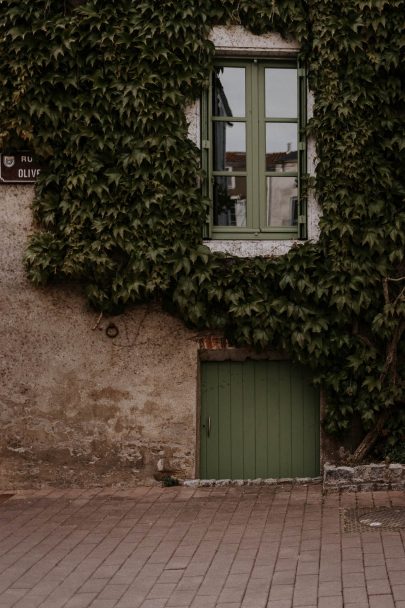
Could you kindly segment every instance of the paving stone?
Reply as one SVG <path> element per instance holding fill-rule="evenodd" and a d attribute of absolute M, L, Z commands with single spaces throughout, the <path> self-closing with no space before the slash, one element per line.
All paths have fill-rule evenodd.
<path fill-rule="evenodd" d="M 321 597 L 319 598 L 318 603 L 318 608 L 343 608 L 343 599 L 341 595 L 334 595 L 336 596 Z"/>
<path fill-rule="evenodd" d="M 96 593 L 81 593 L 74 596 L 65 604 L 65 608 L 88 608 L 92 602 L 96 597 Z"/>
<path fill-rule="evenodd" d="M 296 577 L 296 573 L 295 570 L 288 570 L 286 571 L 279 571 L 274 573 L 272 579 L 272 585 L 290 584 L 290 585 L 294 583 Z"/>
<path fill-rule="evenodd" d="M 163 608 L 166 604 L 166 600 L 164 599 L 147 599 L 141 604 L 142 608 Z"/>
<path fill-rule="evenodd" d="M 389 574 L 389 578 L 391 585 L 400 585 L 404 584 L 405 578 L 405 571 L 390 571 Z"/>
<path fill-rule="evenodd" d="M 319 564 L 319 560 L 311 562 L 302 562 L 298 563 L 297 570 L 297 574 L 316 574 L 318 573 L 320 568 Z"/>
<path fill-rule="evenodd" d="M 370 608 L 395 608 L 394 602 L 391 595 L 379 595 L 377 596 L 370 596 L 369 599 Z"/>
<path fill-rule="evenodd" d="M 393 594 L 395 601 L 405 601 L 405 572 L 404 574 L 403 580 L 404 584 L 402 585 L 393 585 L 392 588 Z"/>
<path fill-rule="evenodd" d="M 373 566 L 365 567 L 365 576 L 367 580 L 371 580 L 382 579 L 387 578 L 387 571 L 385 565 L 381 566 Z"/>
<path fill-rule="evenodd" d="M 269 599 L 271 600 L 280 599 L 284 599 L 289 600 L 292 598 L 294 591 L 293 585 L 272 585 L 270 589 L 270 595 Z"/>
<path fill-rule="evenodd" d="M 217 601 L 217 596 L 196 596 L 193 601 L 191 605 L 191 608 L 215 608 Z"/>
<path fill-rule="evenodd" d="M 378 580 L 371 580 L 367 581 L 367 591 L 369 595 L 378 595 L 391 594 L 391 588 L 388 579 Z"/>
<path fill-rule="evenodd" d="M 373 554 L 365 554 L 363 557 L 365 566 L 383 566 L 385 563 L 385 557 L 382 551 L 381 553 Z"/>
<path fill-rule="evenodd" d="M 266 608 L 292 608 L 292 600 L 269 600 L 269 601 Z"/>
<path fill-rule="evenodd" d="M 332 597 L 341 596 L 342 592 L 342 586 L 340 581 L 327 581 L 325 582 L 320 582 L 318 589 L 318 594 L 320 598 L 325 597 Z M 326 600 L 322 602 L 326 604 Z"/>
<path fill-rule="evenodd" d="M 343 587 L 345 588 L 358 587 L 365 587 L 365 577 L 363 573 L 359 573 L 344 573 L 342 577 L 343 583 Z"/>
<path fill-rule="evenodd" d="M 345 573 L 353 573 L 364 572 L 364 567 L 362 561 L 358 560 L 342 560 L 341 566 L 342 568 L 342 572 Z"/>
<path fill-rule="evenodd" d="M 364 602 L 367 602 L 367 591 L 365 587 L 354 587 L 352 588 L 344 588 L 343 592 L 343 596 L 345 604 Z"/>

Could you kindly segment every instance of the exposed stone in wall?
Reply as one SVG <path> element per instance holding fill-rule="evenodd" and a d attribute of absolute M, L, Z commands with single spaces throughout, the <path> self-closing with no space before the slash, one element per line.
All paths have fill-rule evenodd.
<path fill-rule="evenodd" d="M 358 490 L 382 490 L 386 489 L 399 490 L 405 490 L 405 465 L 394 463 L 392 464 L 369 464 L 352 467 L 346 466 L 337 466 L 326 464 L 324 468 L 324 472 L 323 485 L 325 490 L 340 490 L 340 489 L 357 491 Z"/>
<path fill-rule="evenodd" d="M 227 339 L 223 336 L 215 334 L 211 334 L 204 335 L 199 335 L 198 340 L 200 350 L 201 349 L 205 349 L 210 351 L 215 350 L 220 350 L 232 348 L 229 343 Z"/>
<path fill-rule="evenodd" d="M 139 306 L 118 317 L 102 318 L 95 329 L 98 314 L 88 308 L 78 288 L 66 285 L 36 289 L 26 280 L 22 258 L 31 224 L 30 206 L 34 188 L 27 186 L 1 186 L 0 191 L 1 216 L 0 231 L 0 256 L 2 261 L 0 273 L 0 306 L 2 313 L 0 328 L 0 409 L 1 425 L 0 448 L 0 488 L 34 487 L 43 483 L 90 486 L 95 484 L 134 483 L 152 479 L 161 458 L 178 477 L 195 477 L 195 446 L 191 440 L 196 436 L 196 411 L 198 343 L 180 321 L 165 313 L 156 306 Z M 114 338 L 109 338 L 105 331 L 109 323 L 114 323 L 120 333 Z"/>
<path fill-rule="evenodd" d="M 242 26 L 236 25 L 231 26 L 220 26 L 214 27 L 210 35 L 210 39 L 213 43 L 218 51 L 224 53 L 229 54 L 233 52 L 244 55 L 254 53 L 261 52 L 268 56 L 273 56 L 277 57 L 284 56 L 293 56 L 299 49 L 298 43 L 292 39 L 288 40 L 284 38 L 277 32 L 256 35 Z"/>
<path fill-rule="evenodd" d="M 189 105 L 186 109 L 186 118 L 188 125 L 188 136 L 190 140 L 194 142 L 199 149 L 201 146 L 201 132 L 200 117 L 201 115 L 200 100 L 196 100 L 193 104 Z"/>

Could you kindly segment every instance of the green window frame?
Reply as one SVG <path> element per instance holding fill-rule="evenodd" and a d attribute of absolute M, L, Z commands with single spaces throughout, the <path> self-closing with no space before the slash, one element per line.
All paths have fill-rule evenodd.
<path fill-rule="evenodd" d="M 203 185 L 203 195 L 211 201 L 203 237 L 215 239 L 307 239 L 307 203 L 304 188 L 304 177 L 307 172 L 307 156 L 305 130 L 307 117 L 306 112 L 306 81 L 305 70 L 299 65 L 298 58 L 278 59 L 251 58 L 247 59 L 218 59 L 214 62 L 214 69 L 209 88 L 205 91 L 201 101 L 201 122 L 202 166 L 206 176 Z M 290 116 L 274 116 L 268 99 L 272 97 L 271 74 L 276 83 L 287 74 L 294 79 L 296 72 L 297 110 Z M 242 68 L 244 72 L 244 89 L 240 93 L 240 99 L 244 98 L 244 103 L 235 103 L 240 107 L 244 106 L 244 114 L 240 116 L 234 115 L 226 97 L 225 88 L 221 88 L 223 103 L 219 103 L 219 74 L 225 73 L 225 68 Z M 281 141 L 286 133 L 292 134 L 291 126 L 296 124 L 296 151 L 268 152 L 275 146 L 281 147 Z M 233 144 L 240 147 L 245 145 L 243 152 L 226 151 L 227 142 L 232 140 L 231 128 L 243 135 L 240 139 L 244 144 Z M 237 159 L 231 167 L 225 166 L 229 158 Z M 271 160 L 293 158 L 294 162 Z M 238 95 L 233 86 L 232 95 L 236 100 Z M 280 99 L 273 107 L 280 107 Z M 216 109 L 221 108 L 214 114 L 214 104 Z M 234 190 L 235 196 L 228 194 Z"/>

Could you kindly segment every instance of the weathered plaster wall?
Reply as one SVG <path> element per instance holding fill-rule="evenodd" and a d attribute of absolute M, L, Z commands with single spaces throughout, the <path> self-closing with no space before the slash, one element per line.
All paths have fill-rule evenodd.
<path fill-rule="evenodd" d="M 0 191 L 1 222 L 0 227 L 1 290 L 0 295 L 0 415 L 1 425 L 0 448 L 0 487 L 36 486 L 41 483 L 92 485 L 123 482 L 131 484 L 138 479 L 150 479 L 163 452 L 170 465 L 187 477 L 195 477 L 195 451 L 192 439 L 196 435 L 197 343 L 180 322 L 153 306 L 141 306 L 117 318 L 102 319 L 97 329 L 93 329 L 98 315 L 87 307 L 84 298 L 77 289 L 66 285 L 36 289 L 25 279 L 22 258 L 31 224 L 30 205 L 34 190 L 27 186 L 1 186 Z M 115 339 L 108 338 L 104 328 L 113 321 L 120 331 Z"/>

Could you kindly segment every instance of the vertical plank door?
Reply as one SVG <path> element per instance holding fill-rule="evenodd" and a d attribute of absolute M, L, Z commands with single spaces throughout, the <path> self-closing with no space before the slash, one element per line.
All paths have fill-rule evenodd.
<path fill-rule="evenodd" d="M 297 477 L 314 477 L 319 475 L 319 392 L 311 386 L 309 372 L 303 367 L 287 361 L 248 361 L 242 362 L 202 362 L 201 373 L 200 477 L 207 479 L 239 479 Z"/>

